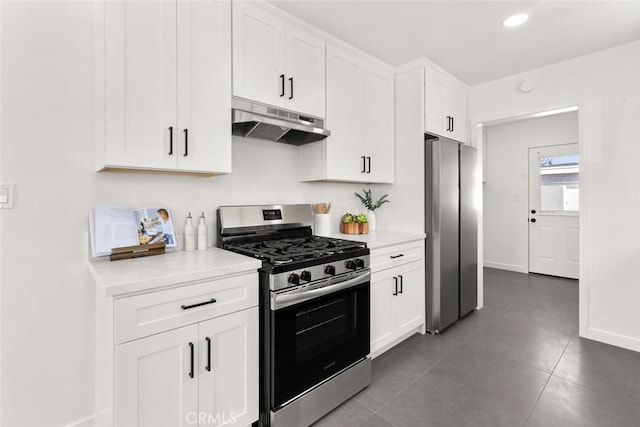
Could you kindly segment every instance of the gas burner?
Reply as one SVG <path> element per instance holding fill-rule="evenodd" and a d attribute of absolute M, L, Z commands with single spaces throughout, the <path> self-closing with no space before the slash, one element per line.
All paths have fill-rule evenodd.
<path fill-rule="evenodd" d="M 309 235 L 298 235 L 268 239 L 261 241 L 250 241 L 227 244 L 225 248 L 260 259 L 267 265 L 275 267 L 290 269 L 302 264 L 309 265 L 309 263 L 318 264 L 332 258 L 349 256 L 350 252 L 362 250 L 366 245 L 360 242 Z"/>
<path fill-rule="evenodd" d="M 261 244 L 266 248 L 273 249 L 285 249 L 290 247 L 292 243 L 288 240 L 277 240 L 273 241 L 266 241 Z"/>

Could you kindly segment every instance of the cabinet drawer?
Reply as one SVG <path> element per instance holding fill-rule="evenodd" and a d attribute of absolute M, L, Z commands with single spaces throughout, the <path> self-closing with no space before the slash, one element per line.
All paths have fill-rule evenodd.
<path fill-rule="evenodd" d="M 412 242 L 374 249 L 371 250 L 371 268 L 372 272 L 379 271 L 396 266 L 423 259 L 424 249 L 424 240 Z"/>
<path fill-rule="evenodd" d="M 120 343 L 161 332 L 258 305 L 258 274 L 254 273 L 235 277 L 208 281 L 186 286 L 119 299 L 115 301 L 115 342 Z"/>

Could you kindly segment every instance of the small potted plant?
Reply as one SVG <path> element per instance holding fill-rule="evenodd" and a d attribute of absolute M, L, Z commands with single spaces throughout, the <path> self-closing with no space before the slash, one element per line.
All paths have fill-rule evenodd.
<path fill-rule="evenodd" d="M 367 215 L 361 213 L 356 216 L 356 222 L 358 225 L 358 234 L 368 234 L 369 230 L 369 227 Z"/>
<path fill-rule="evenodd" d="M 340 232 L 346 234 L 368 234 L 369 228 L 368 219 L 366 215 L 361 213 L 356 215 L 349 213 L 345 213 L 342 218 Z"/>
<path fill-rule="evenodd" d="M 372 191 L 369 189 L 363 189 L 363 194 L 354 193 L 360 200 L 367 209 L 367 213 L 369 228 L 369 230 L 376 230 L 376 218 L 374 212 L 376 210 L 385 203 L 390 202 L 387 198 L 389 194 L 386 194 L 381 197 L 377 201 L 373 202 Z"/>
<path fill-rule="evenodd" d="M 345 213 L 342 218 L 340 232 L 346 234 L 358 234 L 358 223 L 356 222 L 357 216 L 350 213 Z"/>

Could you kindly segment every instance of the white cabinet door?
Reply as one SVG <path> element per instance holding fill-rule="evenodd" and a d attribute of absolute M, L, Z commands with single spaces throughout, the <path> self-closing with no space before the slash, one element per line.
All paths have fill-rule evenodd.
<path fill-rule="evenodd" d="M 363 70 L 360 59 L 344 51 L 332 46 L 327 46 L 327 115 L 326 126 L 333 133 L 326 141 L 326 178 L 349 181 L 361 181 L 364 168 L 363 136 L 364 132 L 364 87 L 362 81 Z M 314 159 L 307 159 L 310 163 Z"/>
<path fill-rule="evenodd" d="M 105 54 L 104 70 L 105 86 L 105 143 L 97 148 L 104 151 L 97 156 L 104 161 L 98 167 L 110 166 L 155 169 L 166 169 L 175 168 L 177 155 L 175 146 L 177 132 L 176 123 L 177 71 L 176 2 L 134 2 L 115 0 L 105 2 L 104 16 Z M 170 144 L 173 130 L 174 151 L 172 155 Z"/>
<path fill-rule="evenodd" d="M 394 183 L 394 156 L 395 152 L 394 119 L 394 73 L 367 67 L 364 73 L 364 150 L 367 163 L 364 179 L 369 182 L 386 183 Z"/>
<path fill-rule="evenodd" d="M 450 106 L 450 102 L 448 98 L 448 93 L 447 80 L 443 75 L 427 70 L 425 73 L 425 131 L 439 135 L 448 136 L 450 127 L 449 120 L 451 113 L 449 112 Z"/>
<path fill-rule="evenodd" d="M 392 269 L 398 285 L 398 295 L 396 301 L 396 316 L 397 332 L 399 336 L 416 328 L 424 323 L 424 300 L 425 296 L 424 291 L 425 288 L 423 262 L 414 262 Z"/>
<path fill-rule="evenodd" d="M 198 325 L 192 325 L 116 346 L 115 399 L 116 403 L 115 418 L 117 427 L 174 427 L 191 425 L 198 412 L 198 355 L 197 351 L 198 341 Z M 193 350 L 193 369 L 191 363 Z"/>
<path fill-rule="evenodd" d="M 427 68 L 425 71 L 425 131 L 434 134 L 450 138 L 465 143 L 467 142 L 467 102 L 466 87 L 452 77 L 438 71 Z"/>
<path fill-rule="evenodd" d="M 174 148 L 178 169 L 185 171 L 227 173 L 231 171 L 231 124 L 229 116 L 231 96 L 231 8 L 230 2 L 221 2 L 213 0 L 178 1 L 178 126 L 174 140 Z"/>
<path fill-rule="evenodd" d="M 452 125 L 451 138 L 460 142 L 467 143 L 467 100 L 466 89 L 457 85 L 451 85 L 449 89 L 449 96 L 451 108 L 451 114 L 453 118 Z"/>
<path fill-rule="evenodd" d="M 286 98 L 285 105 L 287 109 L 325 118 L 325 45 L 324 41 L 288 24 L 286 28 L 286 45 L 285 88 Z"/>
<path fill-rule="evenodd" d="M 285 36 L 284 23 L 279 19 L 260 9 L 245 2 L 233 2 L 233 95 L 277 106 L 284 106 L 285 94 Z"/>
<path fill-rule="evenodd" d="M 396 297 L 393 294 L 393 269 L 389 269 L 372 275 L 370 285 L 371 294 L 370 299 L 371 308 L 370 309 L 370 349 L 371 353 L 375 353 L 380 349 L 392 342 L 395 337 L 395 308 L 393 304 Z"/>
<path fill-rule="evenodd" d="M 204 425 L 220 426 L 227 425 L 249 425 L 258 419 L 258 308 L 256 307 L 199 323 L 200 347 L 199 356 L 199 411 L 207 417 Z"/>

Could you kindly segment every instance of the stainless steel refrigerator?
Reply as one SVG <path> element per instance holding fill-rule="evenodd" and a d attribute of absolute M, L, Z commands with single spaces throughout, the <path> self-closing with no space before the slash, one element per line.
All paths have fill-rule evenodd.
<path fill-rule="evenodd" d="M 478 212 L 477 201 L 479 197 L 478 158 L 476 149 L 445 138 L 425 134 L 425 228 L 427 235 L 426 244 L 426 308 L 427 330 L 433 333 L 440 332 L 477 307 L 477 218 Z"/>

